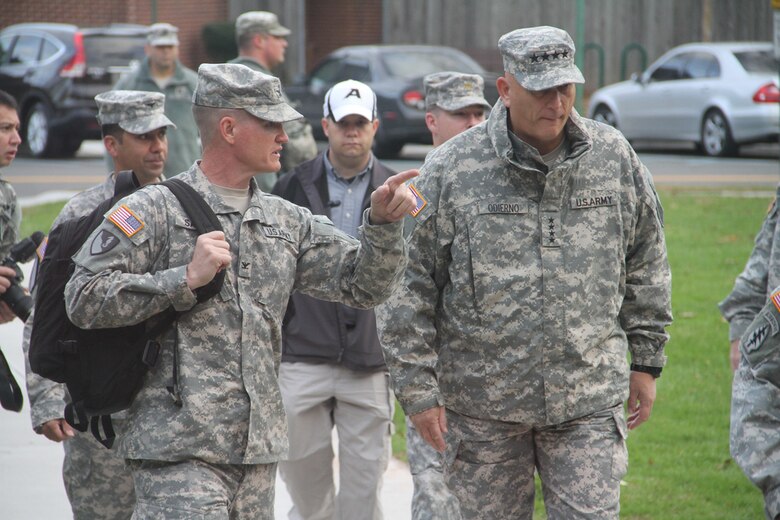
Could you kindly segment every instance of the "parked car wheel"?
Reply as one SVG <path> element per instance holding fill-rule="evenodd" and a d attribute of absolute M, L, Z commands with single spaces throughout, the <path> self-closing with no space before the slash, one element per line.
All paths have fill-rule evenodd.
<path fill-rule="evenodd" d="M 594 112 L 593 119 L 599 122 L 604 123 L 617 129 L 617 123 L 616 118 L 614 114 L 608 106 L 604 105 L 599 105 Z"/>
<path fill-rule="evenodd" d="M 738 148 L 732 136 L 729 124 L 722 112 L 717 109 L 711 109 L 704 116 L 701 127 L 701 135 L 700 148 L 706 155 L 717 157 L 731 156 L 736 154 Z"/>
<path fill-rule="evenodd" d="M 51 110 L 44 101 L 36 101 L 26 112 L 24 119 L 23 142 L 25 149 L 32 157 L 39 158 L 47 157 L 53 155 L 54 149 L 51 137 Z"/>

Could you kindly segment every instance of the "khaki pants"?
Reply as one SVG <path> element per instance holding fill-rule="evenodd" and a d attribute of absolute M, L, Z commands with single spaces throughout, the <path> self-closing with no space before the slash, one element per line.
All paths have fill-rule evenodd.
<path fill-rule="evenodd" d="M 280 462 L 280 474 L 286 485 L 293 502 L 290 518 L 295 520 L 336 519 L 364 520 L 381 519 L 380 494 L 382 476 L 388 465 L 393 402 L 388 383 L 388 375 L 383 372 L 364 373 L 329 364 L 281 363 L 279 382 L 286 413 L 288 417 L 290 447 L 289 460 Z M 339 490 L 336 496 L 333 468 L 332 428 L 337 428 L 339 444 Z"/>

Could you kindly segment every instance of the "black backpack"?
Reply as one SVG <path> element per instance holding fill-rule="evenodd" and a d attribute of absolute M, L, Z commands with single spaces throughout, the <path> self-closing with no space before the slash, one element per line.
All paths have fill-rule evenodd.
<path fill-rule="evenodd" d="M 89 426 L 95 438 L 109 449 L 115 438 L 110 415 L 128 408 L 141 388 L 147 371 L 155 365 L 160 348 L 156 338 L 172 326 L 180 314 L 171 307 L 162 313 L 136 325 L 105 329 L 80 329 L 69 320 L 65 310 L 64 289 L 75 268 L 72 258 L 91 234 L 103 221 L 105 213 L 120 199 L 139 188 L 132 172 L 119 172 L 117 176 L 114 196 L 104 201 L 88 215 L 63 222 L 51 230 L 43 259 L 37 275 L 33 325 L 29 350 L 29 359 L 32 370 L 41 376 L 66 385 L 71 399 L 64 411 L 66 422 L 83 433 Z M 187 184 L 177 179 L 169 179 L 162 183 L 176 196 L 199 234 L 222 229 L 217 217 L 199 194 Z M 221 271 L 210 283 L 196 290 L 198 302 L 202 302 L 220 292 L 225 272 Z M 177 404 L 182 405 L 178 394 L 177 351 L 174 347 L 174 385 L 168 388 Z"/>

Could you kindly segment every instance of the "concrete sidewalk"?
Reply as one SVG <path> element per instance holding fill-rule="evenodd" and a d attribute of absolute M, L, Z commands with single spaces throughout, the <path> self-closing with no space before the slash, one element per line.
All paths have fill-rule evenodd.
<path fill-rule="evenodd" d="M 32 431 L 29 412 L 29 404 L 25 390 L 25 402 L 23 410 L 18 414 L 0 408 L 0 519 L 5 520 L 28 520 L 35 519 L 58 520 L 71 520 L 72 516 L 62 480 L 61 472 L 63 455 L 62 445 L 50 441 Z M 411 518 L 410 506 L 413 487 L 408 465 L 392 458 L 385 476 L 382 497 L 383 510 L 386 520 L 406 520 Z M 21 342 L 23 325 L 19 319 L 0 326 L 0 345 L 20 386 L 24 387 L 24 366 Z M 275 518 L 279 520 L 285 519 L 291 506 L 291 501 L 282 481 L 277 476 Z"/>

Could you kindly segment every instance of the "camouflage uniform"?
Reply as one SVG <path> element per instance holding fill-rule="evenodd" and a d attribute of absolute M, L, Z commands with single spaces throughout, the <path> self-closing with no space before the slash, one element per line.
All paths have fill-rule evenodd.
<path fill-rule="evenodd" d="M 670 281 L 662 224 L 662 211 L 650 176 L 622 135 L 612 128 L 582 118 L 572 111 L 564 131 L 569 144 L 565 159 L 548 170 L 536 149 L 520 141 L 515 147 L 509 137 L 507 109 L 499 99 L 486 122 L 460 134 L 430 153 L 413 188 L 419 193 L 416 215 L 405 227 L 411 255 L 403 284 L 377 312 L 380 334 L 399 400 L 409 416 L 437 406 L 446 406 L 449 431 L 445 472 L 448 484 L 458 497 L 464 518 L 532 518 L 534 464 L 540 472 L 549 518 L 618 518 L 619 481 L 627 469 L 626 426 L 621 404 L 628 396 L 629 371 L 627 350 L 636 366 L 663 367 L 666 326 L 671 322 Z M 568 36 L 567 56 L 539 66 L 520 64 L 555 85 L 558 63 L 573 67 L 573 44 Z M 560 84 L 577 80 L 567 76 Z M 600 430 L 588 436 L 589 427 Z"/>
<path fill-rule="evenodd" d="M 775 292 L 780 285 L 780 248 L 775 247 L 780 241 L 780 227 L 778 223 L 778 208 L 775 202 L 756 237 L 754 248 L 742 273 L 737 277 L 733 290 L 719 305 L 722 314 L 729 321 L 731 342 L 740 338 L 740 362 L 733 379 L 732 388 L 730 445 L 732 456 L 753 483 L 763 491 L 765 502 L 765 512 L 768 519 L 780 518 L 780 400 L 780 341 L 778 337 L 778 313 Z M 776 194 L 780 198 L 780 186 Z"/>
<path fill-rule="evenodd" d="M 129 519 L 132 515 L 135 499 L 132 476 L 123 459 L 114 451 L 107 449 L 94 438 L 91 432 L 83 433 L 76 431 L 74 437 L 64 441 L 63 480 L 75 519 Z M 142 134 L 166 126 L 174 126 L 164 114 L 164 96 L 158 93 L 131 91 L 112 91 L 96 96 L 99 111 L 98 118 L 101 124 L 117 123 L 123 130 L 137 134 Z M 29 366 L 28 355 L 34 310 L 25 325 L 23 337 L 23 349 L 25 353 L 27 390 L 30 401 L 32 428 L 40 434 L 45 423 L 62 417 L 66 403 L 70 400 L 65 385 L 44 378 L 34 373 Z M 53 228 L 69 220 L 88 215 L 102 202 L 114 195 L 115 177 L 112 172 L 103 183 L 89 188 L 71 198 L 62 209 L 52 224 Z M 125 427 L 125 413 L 111 416 L 116 436 L 120 437 Z"/>
<path fill-rule="evenodd" d="M 414 493 L 412 499 L 412 520 L 457 520 L 461 518 L 457 499 L 445 484 L 442 472 L 442 455 L 424 441 L 411 420 L 406 417 L 406 440 L 407 454 L 414 485 Z M 447 71 L 429 74 L 424 77 L 425 103 L 428 112 L 436 107 L 449 111 L 454 111 L 473 106 L 482 106 L 489 111 L 491 107 L 484 97 L 484 79 L 478 75 Z"/>
<path fill-rule="evenodd" d="M 374 306 L 390 294 L 400 278 L 407 260 L 400 224 L 370 225 L 365 214 L 361 242 L 340 233 L 327 219 L 261 191 L 251 182 L 251 202 L 243 215 L 221 200 L 197 164 L 179 177 L 200 193 L 218 216 L 234 258 L 219 295 L 199 305 L 186 283 L 186 267 L 192 257 L 197 236 L 177 199 L 164 186 L 148 186 L 127 197 L 109 215 L 128 210 L 134 217 L 124 232 L 107 218 L 74 258 L 77 268 L 66 288 L 66 304 L 70 317 L 80 326 L 88 328 L 117 326 L 146 320 L 171 306 L 184 312 L 174 329 L 161 336 L 162 352 L 129 411 L 126 432 L 115 447 L 122 456 L 131 459 L 139 503 L 136 513 L 165 515 L 164 508 L 156 508 L 154 502 L 160 495 L 189 511 L 204 505 L 197 500 L 218 487 L 250 478 L 243 484 L 265 497 L 239 516 L 249 518 L 273 518 L 273 487 L 275 464 L 288 450 L 286 420 L 276 378 L 280 359 L 282 319 L 292 290 L 362 308 Z M 301 116 L 282 101 L 279 80 L 237 65 L 202 65 L 194 103 L 214 107 L 239 108 L 226 102 L 238 86 L 246 85 L 248 89 L 234 95 L 253 116 L 279 122 Z M 183 406 L 176 406 L 165 388 L 171 385 L 174 364 L 172 342 L 178 344 L 178 381 Z M 150 480 L 166 484 L 166 493 L 148 484 Z M 233 509 L 235 502 L 228 501 L 214 507 Z M 193 471 L 212 478 L 192 480 Z"/>
<path fill-rule="evenodd" d="M 290 140 L 284 146 L 281 159 L 282 166 L 279 174 L 289 171 L 298 165 L 315 157 L 318 152 L 316 143 L 313 137 L 311 125 L 304 119 L 286 122 L 284 128 Z M 290 34 L 290 30 L 279 24 L 277 17 L 273 13 L 260 11 L 252 11 L 241 14 L 236 20 L 235 25 L 237 36 L 248 32 L 267 33 L 276 36 L 284 37 Z M 266 68 L 259 62 L 247 56 L 239 56 L 227 62 L 233 64 L 241 64 L 268 75 L 272 75 L 271 71 Z M 276 174 L 272 177 L 268 174 L 261 174 L 255 177 L 260 188 L 270 193 L 276 181 Z M 285 102 L 290 104 L 289 98 L 283 93 Z"/>
<path fill-rule="evenodd" d="M 155 92 L 162 92 L 165 96 L 165 114 L 176 126 L 176 130 L 167 134 L 169 152 L 164 172 L 165 176 L 169 177 L 188 170 L 200 155 L 200 149 L 198 131 L 192 113 L 192 96 L 197 83 L 197 74 L 177 61 L 175 72 L 164 89 L 160 88 L 151 76 L 148 56 L 141 63 L 138 68 L 121 77 L 115 86 L 113 90 L 135 90 Z M 162 39 L 152 40 L 161 45 L 170 40 Z M 173 27 L 168 24 L 156 24 L 151 27 L 164 26 Z M 150 38 L 154 37 L 151 31 Z"/>
<path fill-rule="evenodd" d="M 15 191 L 9 182 L 0 176 L 0 260 L 6 258 L 12 246 L 18 242 L 19 238 L 19 232 L 21 221 L 21 210 L 19 206 Z"/>

